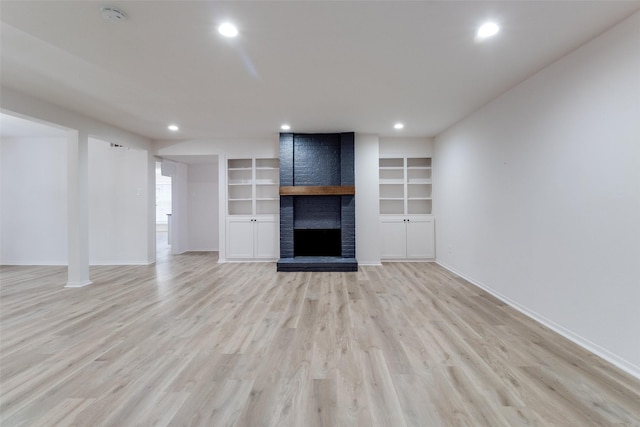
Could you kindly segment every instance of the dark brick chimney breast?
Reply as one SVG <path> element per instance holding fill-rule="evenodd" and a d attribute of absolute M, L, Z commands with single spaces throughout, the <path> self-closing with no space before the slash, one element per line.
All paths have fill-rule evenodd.
<path fill-rule="evenodd" d="M 281 258 L 277 264 L 277 271 L 357 271 L 357 261 L 355 257 L 355 218 L 354 133 L 314 134 L 281 133 L 280 138 L 280 248 Z"/>

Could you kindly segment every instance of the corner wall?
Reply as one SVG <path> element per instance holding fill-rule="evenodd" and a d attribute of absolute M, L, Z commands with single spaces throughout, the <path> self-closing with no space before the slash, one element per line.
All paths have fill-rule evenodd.
<path fill-rule="evenodd" d="M 537 74 L 437 137 L 435 141 L 434 186 L 438 262 L 488 290 L 517 308 L 640 378 L 640 341 L 637 336 L 640 319 L 640 75 L 640 12 L 628 19 Z"/>

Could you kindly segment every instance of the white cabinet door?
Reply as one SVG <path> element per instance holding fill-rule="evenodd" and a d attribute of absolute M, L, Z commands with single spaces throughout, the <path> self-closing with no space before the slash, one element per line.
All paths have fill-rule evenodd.
<path fill-rule="evenodd" d="M 229 218 L 227 224 L 227 258 L 234 259 L 249 259 L 253 258 L 254 248 L 254 223 L 251 218 Z"/>
<path fill-rule="evenodd" d="M 404 220 L 401 218 L 382 218 L 380 227 L 381 237 L 381 259 L 402 259 L 406 258 L 406 228 Z"/>
<path fill-rule="evenodd" d="M 406 223 L 406 248 L 407 254 L 406 258 L 411 259 L 430 259 L 435 257 L 434 242 L 434 222 L 432 218 L 424 218 L 410 217 Z"/>
<path fill-rule="evenodd" d="M 258 218 L 254 223 L 255 231 L 255 258 L 262 259 L 275 259 L 279 258 L 279 220 L 262 219 Z"/>

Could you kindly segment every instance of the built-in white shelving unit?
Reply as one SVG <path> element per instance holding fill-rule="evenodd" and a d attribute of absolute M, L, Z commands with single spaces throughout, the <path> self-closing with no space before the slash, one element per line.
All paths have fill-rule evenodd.
<path fill-rule="evenodd" d="M 276 260 L 279 255 L 279 223 L 278 219 L 279 209 L 279 160 L 275 158 L 245 158 L 241 159 L 229 158 L 227 162 L 227 259 L 255 259 Z"/>
<path fill-rule="evenodd" d="M 430 157 L 398 157 L 379 158 L 379 191 L 381 238 L 381 256 L 382 260 L 423 259 L 431 259 L 435 257 L 434 226 L 434 219 L 432 215 L 432 162 Z"/>

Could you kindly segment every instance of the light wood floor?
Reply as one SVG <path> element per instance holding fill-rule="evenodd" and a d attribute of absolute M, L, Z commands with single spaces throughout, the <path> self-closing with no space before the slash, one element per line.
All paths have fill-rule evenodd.
<path fill-rule="evenodd" d="M 257 426 L 640 426 L 640 382 L 530 320 L 433 263 L 395 263 L 377 267 L 361 267 L 358 273 L 276 273 L 274 263 L 217 264 L 214 254 L 189 254 L 164 258 L 156 266 L 98 267 L 92 269 L 93 286 L 65 290 L 66 269 L 57 267 L 3 267 L 1 296 L 1 426 L 134 426 L 138 425 Z"/>

